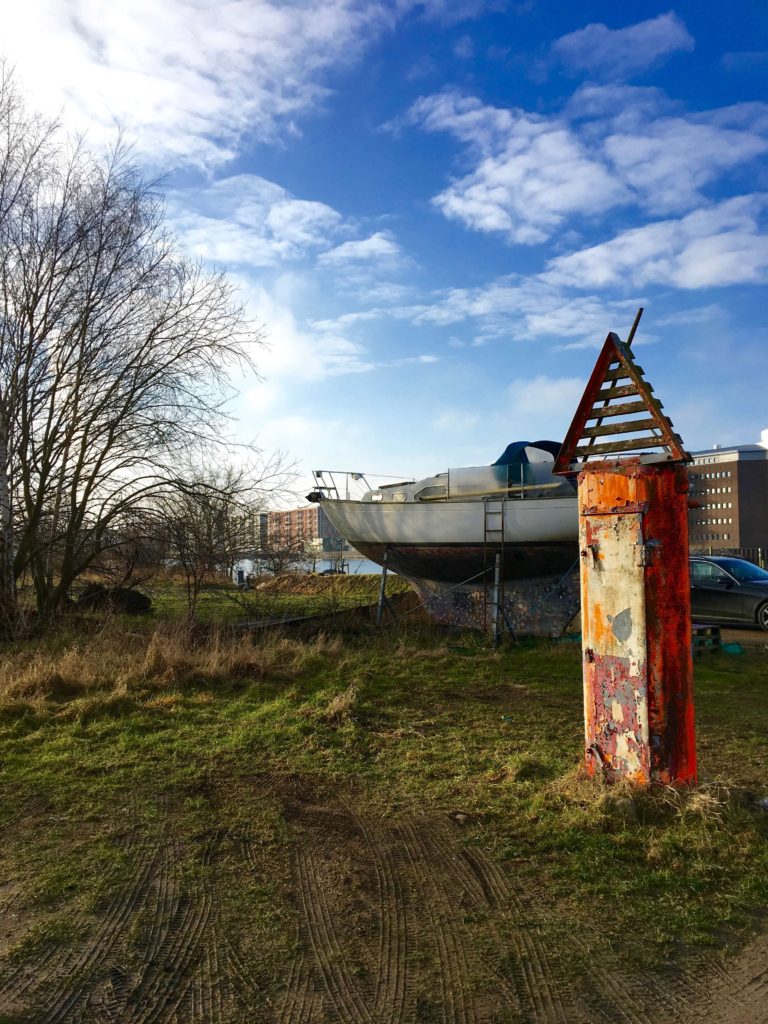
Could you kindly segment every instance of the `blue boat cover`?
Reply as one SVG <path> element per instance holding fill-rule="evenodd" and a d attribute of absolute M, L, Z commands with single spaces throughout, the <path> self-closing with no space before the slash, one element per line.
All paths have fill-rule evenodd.
<path fill-rule="evenodd" d="M 535 442 L 521 441 L 513 442 L 508 445 L 504 452 L 492 465 L 528 464 L 529 460 L 526 451 L 528 447 L 540 449 L 551 454 L 556 457 L 561 447 L 561 442 L 540 440 Z"/>

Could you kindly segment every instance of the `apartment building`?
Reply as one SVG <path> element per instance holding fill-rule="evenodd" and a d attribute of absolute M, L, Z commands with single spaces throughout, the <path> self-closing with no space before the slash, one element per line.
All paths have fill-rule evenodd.
<path fill-rule="evenodd" d="M 768 549 L 768 429 L 762 432 L 760 443 L 730 446 L 716 445 L 711 449 L 691 453 L 694 459 L 688 470 L 691 487 L 691 499 L 700 506 L 691 510 L 689 516 L 689 536 L 691 549 L 729 550 L 735 548 Z"/>
<path fill-rule="evenodd" d="M 268 542 L 270 546 L 306 552 L 337 551 L 347 550 L 347 546 L 333 526 L 321 506 L 316 504 L 296 509 L 268 513 Z"/>

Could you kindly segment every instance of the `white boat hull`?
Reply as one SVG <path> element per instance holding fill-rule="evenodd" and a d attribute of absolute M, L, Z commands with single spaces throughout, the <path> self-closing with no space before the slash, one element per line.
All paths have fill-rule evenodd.
<path fill-rule="evenodd" d="M 323 499 L 322 506 L 334 526 L 356 548 L 361 541 L 385 544 L 482 544 L 484 540 L 484 503 L 476 500 L 423 503 L 374 503 L 343 500 Z M 513 544 L 575 542 L 578 537 L 578 519 L 576 494 L 571 497 L 499 501 L 493 504 L 503 510 L 505 543 Z"/>
<path fill-rule="evenodd" d="M 322 506 L 332 524 L 349 543 L 367 557 L 382 565 L 386 553 L 389 567 L 409 578 L 460 583 L 486 571 L 499 547 L 498 542 L 489 542 L 485 527 L 485 502 L 476 500 L 435 502 L 377 503 L 323 498 Z M 578 523 L 576 495 L 559 497 L 497 500 L 490 507 L 499 509 L 503 517 L 503 573 L 505 579 L 522 579 L 563 572 L 573 563 L 577 553 Z"/>

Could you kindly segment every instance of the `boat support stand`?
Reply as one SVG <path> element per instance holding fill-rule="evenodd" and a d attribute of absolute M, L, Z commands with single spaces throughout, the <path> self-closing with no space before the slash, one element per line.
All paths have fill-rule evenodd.
<path fill-rule="evenodd" d="M 389 611 L 390 617 L 394 619 L 394 612 L 391 604 L 386 595 L 386 583 L 388 567 L 388 556 L 389 546 L 385 545 L 384 554 L 382 564 L 382 570 L 376 617 L 376 626 L 382 626 L 384 607 Z"/>

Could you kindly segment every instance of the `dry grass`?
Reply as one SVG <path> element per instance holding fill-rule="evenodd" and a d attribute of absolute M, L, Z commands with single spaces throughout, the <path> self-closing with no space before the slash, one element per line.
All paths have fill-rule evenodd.
<path fill-rule="evenodd" d="M 282 575 L 265 577 L 256 581 L 253 587 L 253 591 L 264 594 L 303 595 L 365 598 L 371 601 L 376 599 L 380 585 L 380 575 L 331 575 L 286 573 Z M 390 574 L 387 579 L 387 594 L 408 593 L 410 588 L 407 582 L 400 577 Z"/>
<path fill-rule="evenodd" d="M 318 716 L 319 720 L 327 724 L 337 725 L 349 719 L 358 697 L 358 687 L 353 683 L 342 692 L 334 696 Z"/>
<path fill-rule="evenodd" d="M 610 830 L 640 823 L 647 825 L 678 822 L 683 830 L 724 826 L 729 819 L 740 819 L 744 812 L 753 813 L 759 811 L 757 794 L 742 786 L 720 782 L 703 783 L 696 787 L 655 786 L 648 788 L 622 780 L 607 786 L 602 779 L 588 777 L 579 766 L 546 781 L 548 766 L 529 756 L 524 755 L 510 761 L 491 781 L 499 783 L 517 783 L 536 780 L 538 792 L 533 802 L 537 811 L 545 808 L 559 814 L 563 822 L 572 825 Z"/>
<path fill-rule="evenodd" d="M 341 640 L 321 635 L 310 643 L 277 636 L 257 637 L 214 632 L 202 641 L 183 628 L 160 629 L 149 635 L 131 634 L 107 627 L 88 638 L 75 638 L 67 642 L 39 643 L 35 648 L 23 647 L 7 652 L 0 664 L 0 702 L 8 710 L 13 704 L 34 705 L 99 695 L 101 699 L 138 690 L 162 690 L 187 684 L 204 685 L 232 680 L 295 679 L 320 659 L 339 659 L 342 647 Z"/>

